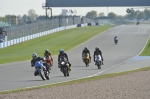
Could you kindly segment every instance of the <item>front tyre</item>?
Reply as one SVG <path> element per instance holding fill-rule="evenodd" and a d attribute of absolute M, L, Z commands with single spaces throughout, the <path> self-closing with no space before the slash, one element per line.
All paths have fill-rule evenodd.
<path fill-rule="evenodd" d="M 101 69 L 101 61 L 98 61 L 97 64 L 98 69 Z"/>
<path fill-rule="evenodd" d="M 65 77 L 66 77 L 68 72 L 67 68 L 61 68 L 64 70 L 62 70 Z"/>
<path fill-rule="evenodd" d="M 45 80 L 44 74 L 40 71 L 42 70 L 39 70 L 40 78 L 41 76 L 42 80 Z"/>

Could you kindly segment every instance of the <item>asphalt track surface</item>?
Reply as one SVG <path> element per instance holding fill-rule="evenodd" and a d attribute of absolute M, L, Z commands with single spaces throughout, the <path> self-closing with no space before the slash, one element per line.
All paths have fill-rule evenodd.
<path fill-rule="evenodd" d="M 0 67 L 0 91 L 16 89 L 21 88 L 37 86 L 42 85 L 55 83 L 62 82 L 75 79 L 92 76 L 95 75 L 100 75 L 109 73 L 118 72 L 134 69 L 144 67 L 148 65 L 149 64 L 143 65 L 138 63 L 134 64 L 129 64 L 129 61 L 135 59 L 136 60 L 137 55 L 142 51 L 145 45 L 148 40 L 150 33 L 150 26 L 148 25 L 143 25 L 139 24 L 141 25 L 123 25 L 112 28 L 98 35 L 82 44 L 67 52 L 66 53 L 68 54 L 70 62 L 72 65 L 71 70 L 72 68 L 72 70 L 69 77 L 64 77 L 57 64 L 57 55 L 53 56 L 54 60 L 54 65 L 52 68 L 50 75 L 51 76 L 50 80 L 46 80 L 44 81 L 38 76 L 34 77 L 34 66 L 33 69 L 30 65 L 30 61 L 19 62 L 15 63 L 7 64 L 1 64 Z M 102 65 L 102 69 L 98 69 L 95 65 L 93 61 L 93 53 L 95 49 L 96 46 L 100 46 L 99 47 L 102 51 L 104 59 L 104 65 Z M 82 60 L 81 54 L 83 49 L 85 46 L 89 46 L 88 47 L 91 52 L 92 60 L 89 67 L 86 67 Z M 113 39 L 115 35 L 117 35 L 119 39 L 119 41 L 117 45 L 114 44 Z"/>

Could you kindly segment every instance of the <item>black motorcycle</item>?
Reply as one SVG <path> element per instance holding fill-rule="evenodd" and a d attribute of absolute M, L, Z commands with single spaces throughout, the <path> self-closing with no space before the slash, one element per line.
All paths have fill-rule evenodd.
<path fill-rule="evenodd" d="M 115 38 L 114 41 L 114 42 L 117 46 L 118 40 L 118 38 Z"/>
<path fill-rule="evenodd" d="M 61 61 L 60 65 L 61 73 L 62 71 L 65 77 L 68 76 L 69 76 L 70 71 L 69 66 L 69 64 L 67 62 L 63 61 Z"/>
<path fill-rule="evenodd" d="M 141 24 L 140 23 L 139 20 L 136 24 L 137 25 Z"/>

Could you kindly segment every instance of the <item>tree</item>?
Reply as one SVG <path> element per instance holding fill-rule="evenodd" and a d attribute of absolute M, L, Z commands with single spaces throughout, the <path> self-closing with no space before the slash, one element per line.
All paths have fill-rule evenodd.
<path fill-rule="evenodd" d="M 143 11 L 138 14 L 138 18 L 146 19 L 145 18 L 147 17 L 145 13 Z"/>
<path fill-rule="evenodd" d="M 130 13 L 125 17 L 129 18 L 133 18 L 133 19 L 138 17 L 138 15 L 139 11 L 135 11 L 134 9 L 131 9 L 131 13 Z"/>
<path fill-rule="evenodd" d="M 2 17 L 2 22 L 7 22 L 7 18 L 6 17 Z"/>
<path fill-rule="evenodd" d="M 18 24 L 16 22 L 16 16 L 14 15 L 11 16 L 12 20 L 12 24 L 16 24 L 14 25 Z"/>
<path fill-rule="evenodd" d="M 150 18 L 150 10 L 146 9 L 145 8 L 144 12 L 146 16 L 146 18 Z"/>
<path fill-rule="evenodd" d="M 87 13 L 86 16 L 88 18 L 96 18 L 97 16 L 97 11 L 91 11 Z"/>
<path fill-rule="evenodd" d="M 22 20 L 26 20 L 28 17 L 25 13 L 22 17 Z"/>
<path fill-rule="evenodd" d="M 0 17 L 0 21 L 2 21 L 2 17 Z"/>
<path fill-rule="evenodd" d="M 124 16 L 118 15 L 117 18 L 120 19 L 124 18 Z"/>
<path fill-rule="evenodd" d="M 36 15 L 35 10 L 31 9 L 28 11 L 28 15 L 31 20 L 36 20 L 37 16 L 37 13 Z"/>
<path fill-rule="evenodd" d="M 107 17 L 111 19 L 116 19 L 117 17 L 117 16 L 114 12 L 110 12 Z"/>
<path fill-rule="evenodd" d="M 106 15 L 102 12 L 100 13 L 99 13 L 98 17 L 104 17 Z"/>

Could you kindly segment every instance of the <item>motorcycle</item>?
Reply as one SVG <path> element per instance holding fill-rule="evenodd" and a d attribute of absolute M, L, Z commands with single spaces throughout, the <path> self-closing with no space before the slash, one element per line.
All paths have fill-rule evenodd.
<path fill-rule="evenodd" d="M 51 60 L 50 56 L 46 56 L 45 58 L 44 56 L 44 62 L 48 64 L 48 67 L 47 67 L 50 71 L 53 63 L 52 62 L 52 58 Z"/>
<path fill-rule="evenodd" d="M 95 55 L 95 65 L 97 65 L 98 69 L 101 69 L 102 61 L 102 59 L 100 55 Z"/>
<path fill-rule="evenodd" d="M 60 65 L 61 73 L 62 71 L 65 77 L 68 76 L 69 76 L 70 71 L 69 68 L 69 64 L 67 62 L 63 61 L 61 61 Z"/>
<path fill-rule="evenodd" d="M 88 53 L 84 55 L 83 59 L 86 66 L 86 67 L 89 66 L 90 61 L 90 57 Z"/>
<path fill-rule="evenodd" d="M 139 21 L 135 24 L 138 25 L 139 25 L 140 22 Z"/>
<path fill-rule="evenodd" d="M 114 43 L 117 44 L 118 42 L 118 38 L 114 38 Z"/>
<path fill-rule="evenodd" d="M 44 62 L 39 61 L 37 63 L 36 61 L 35 67 L 36 65 L 37 73 L 43 80 L 47 80 L 45 79 L 49 80 L 50 78 L 49 73 L 46 68 L 44 68 L 40 65 L 45 63 L 42 63 Z M 45 65 L 45 67 L 46 67 L 46 66 Z"/>

